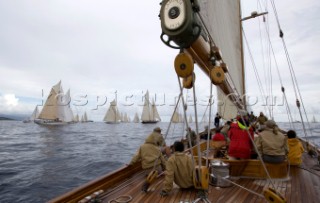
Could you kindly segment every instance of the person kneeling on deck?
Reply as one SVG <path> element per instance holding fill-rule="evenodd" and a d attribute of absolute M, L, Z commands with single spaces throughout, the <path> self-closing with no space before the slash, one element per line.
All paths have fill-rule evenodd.
<path fill-rule="evenodd" d="M 255 141 L 257 148 L 259 152 L 262 156 L 263 161 L 267 162 L 268 163 L 279 163 L 284 162 L 288 153 L 287 137 L 282 134 L 282 133 L 278 131 L 278 128 L 276 124 L 273 120 L 269 120 L 265 122 L 266 127 L 265 130 L 260 133 L 260 136 L 256 137 L 257 141 Z"/>
<path fill-rule="evenodd" d="M 164 185 L 164 186 L 160 194 L 162 196 L 166 196 L 172 190 L 173 186 L 173 182 L 177 184 L 180 188 L 190 188 L 194 186 L 193 179 L 193 174 L 194 168 L 193 166 L 191 157 L 183 153 L 184 149 L 184 146 L 182 142 L 176 141 L 174 144 L 174 153 L 168 160 L 166 166 Z"/>

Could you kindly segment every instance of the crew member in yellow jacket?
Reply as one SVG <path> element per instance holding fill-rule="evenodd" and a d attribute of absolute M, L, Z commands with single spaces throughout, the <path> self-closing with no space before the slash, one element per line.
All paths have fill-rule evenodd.
<path fill-rule="evenodd" d="M 288 144 L 289 150 L 288 157 L 290 165 L 300 165 L 302 162 L 302 155 L 304 151 L 302 144 L 298 138 L 296 138 L 296 132 L 292 130 L 290 130 L 287 132 L 288 140 Z"/>
<path fill-rule="evenodd" d="M 145 141 L 145 143 L 141 145 L 136 153 L 133 157 L 129 165 L 132 165 L 137 162 L 141 160 L 143 170 L 145 168 L 147 175 L 151 170 L 155 169 L 159 170 L 160 169 L 160 165 L 162 166 L 162 170 L 165 170 L 166 161 L 165 160 L 158 145 L 157 140 L 156 140 L 151 136 L 149 136 Z"/>
<path fill-rule="evenodd" d="M 191 157 L 183 153 L 184 149 L 184 146 L 182 142 L 178 141 L 177 140 L 174 144 L 174 153 L 168 160 L 166 166 L 164 185 L 164 186 L 160 194 L 162 196 L 166 196 L 172 190 L 173 186 L 173 182 L 179 186 L 181 188 L 188 188 L 193 187 L 193 174 L 194 168 L 193 166 Z"/>

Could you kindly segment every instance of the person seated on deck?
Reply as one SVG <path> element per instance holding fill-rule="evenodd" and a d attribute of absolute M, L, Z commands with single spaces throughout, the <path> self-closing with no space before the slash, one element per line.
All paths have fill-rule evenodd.
<path fill-rule="evenodd" d="M 159 127 L 155 127 L 157 128 L 154 128 L 152 133 L 148 135 L 149 136 L 145 139 L 147 140 L 154 139 L 154 141 L 157 145 L 161 147 L 165 147 L 166 145 L 165 141 L 161 133 L 162 129 Z"/>
<path fill-rule="evenodd" d="M 296 138 L 296 133 L 294 130 L 290 130 L 287 132 L 288 142 L 288 147 L 289 149 L 288 158 L 290 165 L 300 165 L 302 162 L 302 155 L 305 150 L 302 144 L 298 138 Z"/>
<path fill-rule="evenodd" d="M 257 117 L 256 122 L 254 125 L 255 127 L 257 123 L 259 124 L 259 128 L 264 128 L 265 126 L 265 122 L 269 120 L 268 119 L 263 113 L 264 112 L 260 112 L 260 115 Z"/>
<path fill-rule="evenodd" d="M 260 133 L 260 136 L 256 137 L 257 141 L 255 141 L 257 148 L 259 152 L 262 156 L 263 161 L 267 162 L 268 163 L 280 163 L 285 161 L 288 150 L 287 137 L 280 133 L 276 124 L 273 120 L 268 120 L 265 124 L 267 125 L 266 126 L 265 130 Z"/>
<path fill-rule="evenodd" d="M 161 152 L 159 148 L 159 144 L 156 138 L 155 140 L 153 136 L 148 136 L 144 144 L 141 145 L 129 164 L 130 165 L 132 165 L 141 160 L 142 167 L 145 171 L 146 175 L 149 174 L 150 171 L 155 170 L 161 171 L 160 166 L 161 164 L 162 170 L 165 170 L 166 161 Z"/>
<path fill-rule="evenodd" d="M 189 143 L 189 136 L 190 138 L 192 147 L 196 145 L 197 143 L 196 134 L 194 130 L 192 130 L 189 126 L 187 130 L 186 129 L 187 133 L 186 137 L 188 141 L 188 145 L 190 148 Z"/>
<path fill-rule="evenodd" d="M 194 185 L 193 180 L 193 176 L 194 168 L 193 166 L 191 157 L 183 153 L 184 149 L 184 146 L 182 142 L 178 141 L 177 140 L 174 144 L 174 153 L 168 160 L 166 164 L 165 179 L 164 178 L 163 188 L 160 194 L 162 196 L 166 196 L 172 190 L 173 186 L 173 182 L 179 186 L 181 188 L 192 188 Z"/>
<path fill-rule="evenodd" d="M 220 134 L 220 129 L 222 128 L 217 128 L 219 129 L 216 129 L 215 133 L 212 137 L 212 143 L 211 141 L 210 146 L 214 151 L 214 157 L 222 158 L 226 155 L 225 154 L 227 143 L 225 136 L 221 133 Z M 225 150 L 222 150 L 223 149 Z"/>
<path fill-rule="evenodd" d="M 208 136 L 208 132 L 209 130 L 207 125 L 206 124 L 205 129 L 204 131 L 200 133 L 200 139 L 202 139 L 207 140 Z M 210 135 L 211 137 L 211 134 Z"/>
<path fill-rule="evenodd" d="M 251 155 L 252 147 L 253 147 L 251 139 L 251 137 L 253 141 L 254 132 L 251 126 L 249 126 L 249 122 L 248 119 L 247 112 L 241 109 L 240 114 L 237 118 L 237 122 L 232 123 L 229 131 L 228 134 L 230 140 L 228 152 L 229 159 L 233 160 L 242 159 L 250 159 Z"/>
<path fill-rule="evenodd" d="M 226 141 L 225 138 L 226 137 L 222 134 L 220 129 L 219 128 L 215 130 L 215 134 L 212 136 L 212 140 L 215 141 Z"/>

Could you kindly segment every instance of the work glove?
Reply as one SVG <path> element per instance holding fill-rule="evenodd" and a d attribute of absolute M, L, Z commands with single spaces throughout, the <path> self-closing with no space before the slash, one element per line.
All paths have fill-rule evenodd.
<path fill-rule="evenodd" d="M 163 190 L 160 192 L 160 196 L 163 197 L 168 196 L 168 192 L 167 192 Z"/>

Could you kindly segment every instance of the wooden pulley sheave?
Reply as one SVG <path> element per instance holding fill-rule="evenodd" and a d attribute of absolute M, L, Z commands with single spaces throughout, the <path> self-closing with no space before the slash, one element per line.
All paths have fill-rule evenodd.
<path fill-rule="evenodd" d="M 223 68 L 220 66 L 215 66 L 210 72 L 210 76 L 211 80 L 214 85 L 218 85 L 222 83 L 225 79 L 225 74 Z"/>
<path fill-rule="evenodd" d="M 183 53 L 179 53 L 176 57 L 174 63 L 175 70 L 178 76 L 184 78 L 188 78 L 186 77 L 192 76 L 192 75 L 194 68 L 194 62 L 192 57 L 190 54 L 182 52 Z"/>
<path fill-rule="evenodd" d="M 193 72 L 193 74 L 187 77 L 188 78 L 183 78 L 183 87 L 187 89 L 191 89 L 192 88 L 195 81 L 195 75 Z"/>
<path fill-rule="evenodd" d="M 267 188 L 269 189 L 264 190 L 264 193 L 263 191 L 264 196 L 268 202 L 273 203 L 285 203 L 287 202 L 285 198 L 283 197 L 282 196 L 282 195 L 278 193 L 274 190 L 271 188 Z"/>

